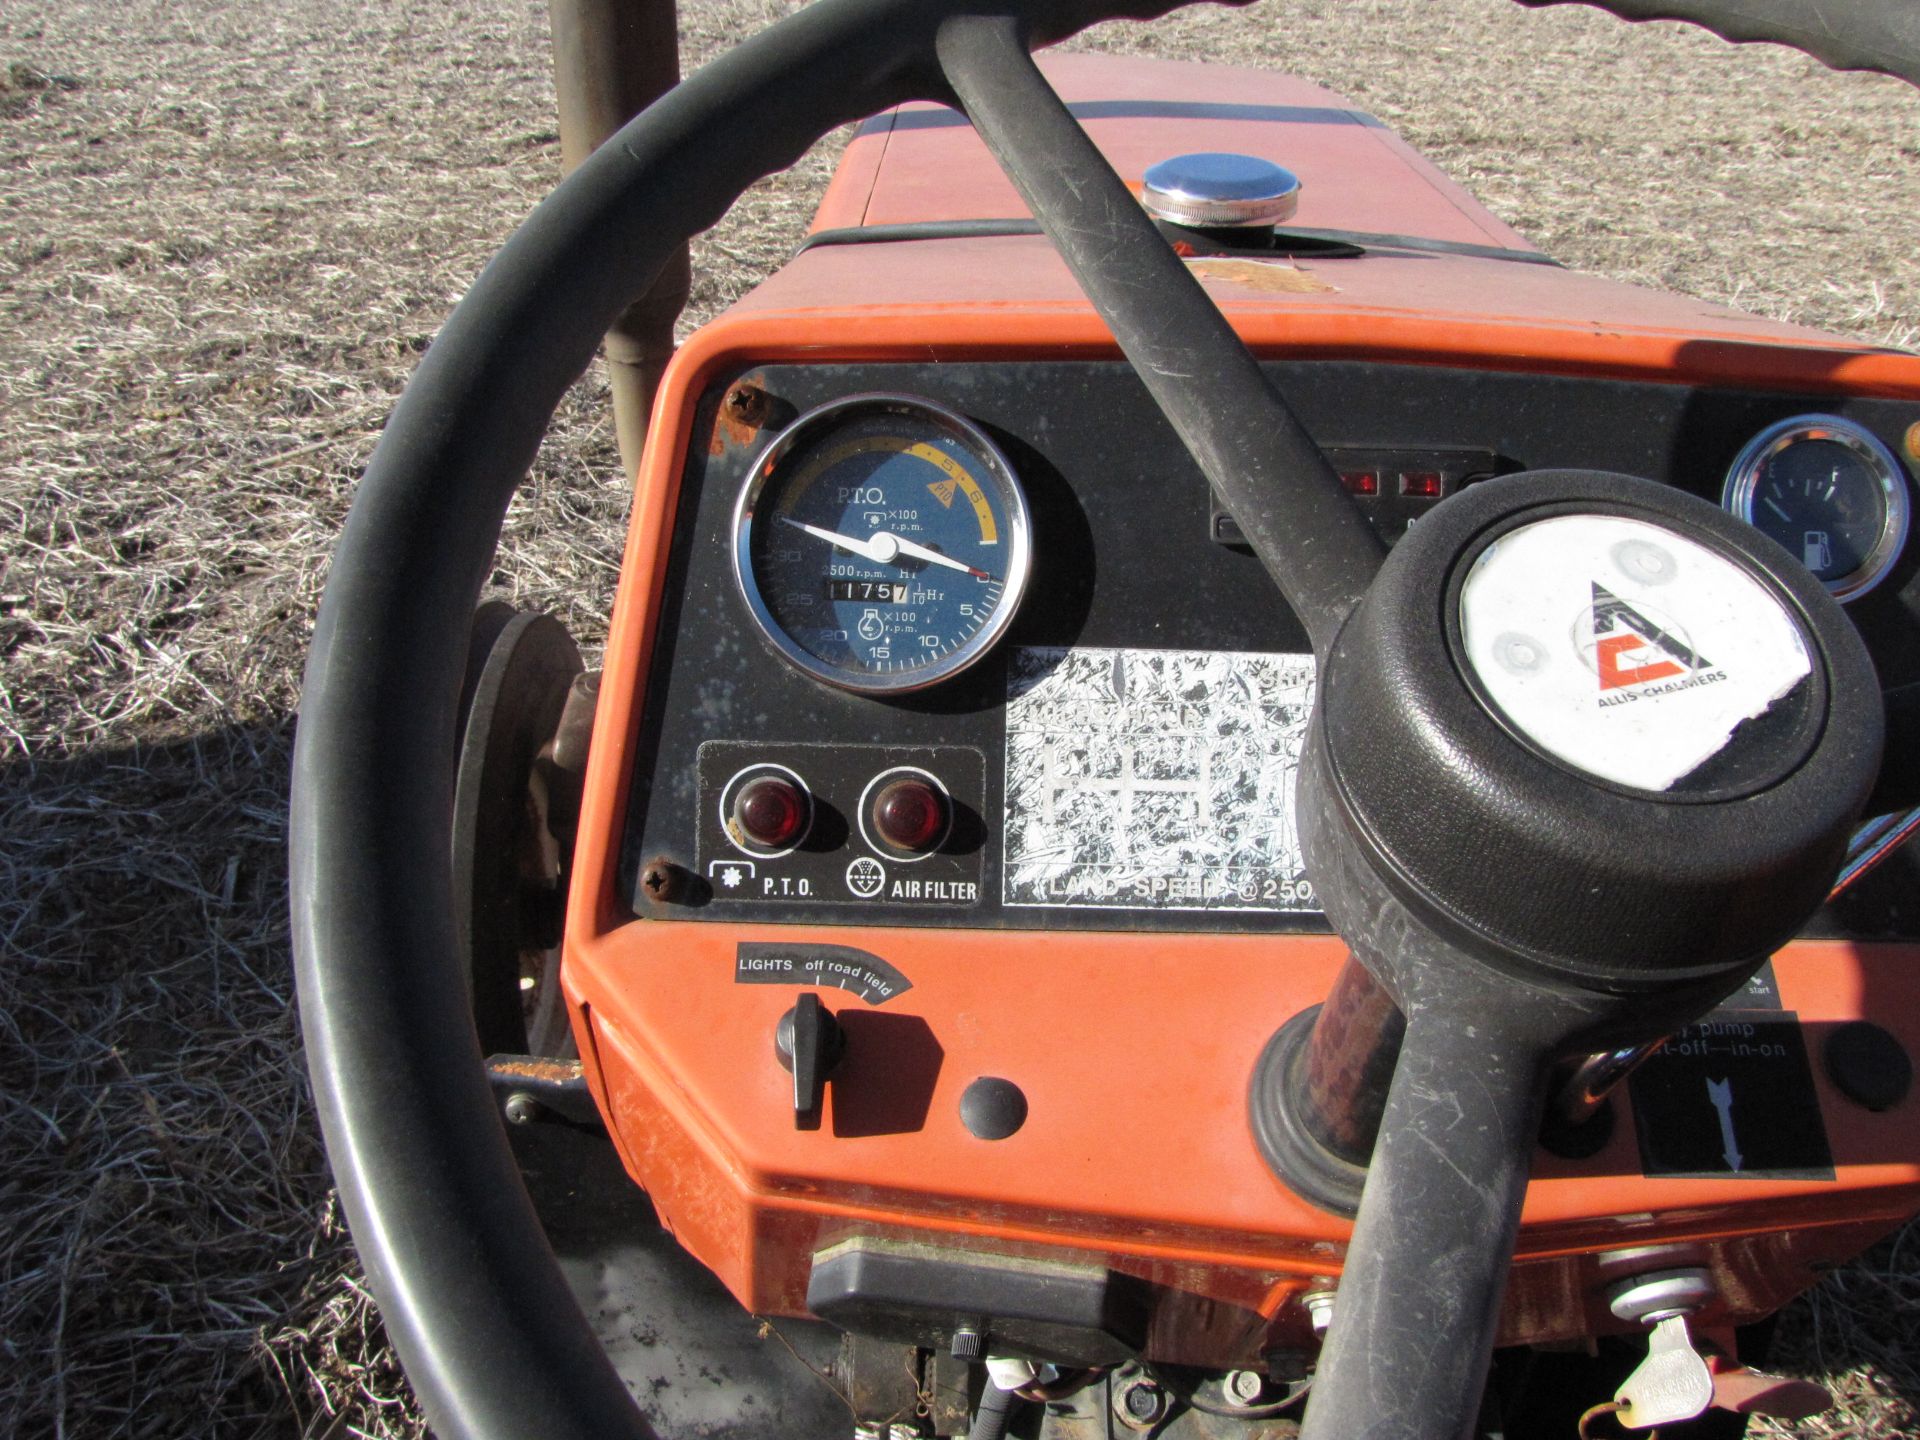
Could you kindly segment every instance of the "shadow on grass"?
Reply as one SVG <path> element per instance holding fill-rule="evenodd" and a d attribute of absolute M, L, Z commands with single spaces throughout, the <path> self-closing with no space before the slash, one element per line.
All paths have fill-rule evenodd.
<path fill-rule="evenodd" d="M 285 800 L 293 723 L 285 716 L 159 744 L 0 764 L 0 1258 L 0 1434 L 331 1434 L 336 1420 L 372 1436 L 418 1436 L 422 1426 L 363 1285 L 333 1199 L 305 1082 L 286 935 Z M 1920 1433 L 1920 1383 L 1907 1337 L 1920 1306 L 1920 1240 L 1905 1229 L 1783 1312 L 1773 1362 L 1832 1385 L 1864 1434 Z"/>
<path fill-rule="evenodd" d="M 418 1434 L 377 1318 L 358 1287 L 310 1107 L 294 1007 L 286 921 L 285 810 L 292 720 L 282 717 L 169 742 L 0 765 L 0 1264 L 0 1435 L 245 1434 L 326 1430 L 337 1404 L 369 1435 Z"/>

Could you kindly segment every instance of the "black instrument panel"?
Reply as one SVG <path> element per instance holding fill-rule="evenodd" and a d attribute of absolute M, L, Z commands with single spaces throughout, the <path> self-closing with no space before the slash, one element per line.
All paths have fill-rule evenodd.
<path fill-rule="evenodd" d="M 764 420 L 754 435 L 718 418 L 727 383 L 702 397 L 683 483 L 622 851 L 623 887 L 639 913 L 730 920 L 1108 929 L 1324 930 L 1277 817 L 1290 814 L 1289 754 L 1303 725 L 1311 671 L 1305 634 L 1260 566 L 1223 521 L 1203 479 L 1124 362 L 765 366 L 729 378 L 764 390 Z M 802 674 L 769 643 L 751 615 L 730 561 L 736 504 L 755 458 L 794 417 L 840 398 L 874 392 L 924 397 L 977 425 L 1013 466 L 1031 509 L 1032 571 L 1017 617 L 986 659 L 932 689 L 894 696 L 853 694 Z M 1389 541 L 1435 502 L 1488 475 L 1567 466 L 1647 475 L 1717 503 L 1729 465 L 1754 435 L 1784 418 L 1816 411 L 1847 417 L 1897 448 L 1920 404 L 1349 362 L 1272 364 L 1275 381 Z M 886 852 L 868 836 L 865 778 L 944 755 L 958 822 L 922 860 Z M 725 784 L 754 762 L 807 771 L 821 820 L 789 856 L 771 860 L 729 838 Z M 1920 625 L 1908 600 L 1916 559 L 1902 554 L 1885 582 L 1850 605 L 1888 688 L 1920 681 Z M 669 905 L 650 898 L 639 877 L 664 865 L 681 877 Z M 1231 704 L 1263 718 L 1215 736 L 1206 717 Z M 1244 833 L 1229 808 L 1276 817 L 1264 833 Z"/>

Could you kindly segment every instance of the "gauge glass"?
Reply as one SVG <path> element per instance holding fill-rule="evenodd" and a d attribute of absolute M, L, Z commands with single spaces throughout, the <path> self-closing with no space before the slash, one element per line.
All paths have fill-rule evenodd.
<path fill-rule="evenodd" d="M 810 676 L 853 690 L 898 693 L 923 688 L 961 672 L 984 654 L 1010 623 L 1024 588 L 1030 561 L 1029 512 L 1017 478 L 1002 453 L 975 425 L 942 407 L 912 396 L 862 395 L 838 401 L 800 416 L 755 463 L 735 510 L 735 566 L 742 593 L 756 622 L 783 657 Z"/>
<path fill-rule="evenodd" d="M 1728 474 L 1722 501 L 1726 508 L 1787 548 L 1840 600 L 1863 594 L 1882 579 L 1898 558 L 1908 528 L 1909 500 L 1906 473 L 1885 445 L 1857 423 L 1831 415 L 1805 415 L 1778 422 L 1755 437 L 1740 454 Z"/>

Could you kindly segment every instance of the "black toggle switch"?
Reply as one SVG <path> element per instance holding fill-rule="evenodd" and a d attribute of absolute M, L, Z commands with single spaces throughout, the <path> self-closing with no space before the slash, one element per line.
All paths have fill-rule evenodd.
<path fill-rule="evenodd" d="M 845 1050 L 845 1037 L 842 1028 L 814 992 L 804 992 L 793 1007 L 783 1015 L 776 1028 L 775 1047 L 780 1064 L 792 1073 L 795 1125 L 797 1130 L 818 1130 L 826 1082 Z"/>

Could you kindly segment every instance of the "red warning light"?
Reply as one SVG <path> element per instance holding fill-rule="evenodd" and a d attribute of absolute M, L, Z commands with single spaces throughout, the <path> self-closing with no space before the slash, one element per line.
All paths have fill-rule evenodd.
<path fill-rule="evenodd" d="M 875 834 L 884 844 L 902 852 L 923 853 L 934 849 L 945 836 L 950 819 L 946 798 L 937 787 L 922 779 L 903 777 L 883 786 L 873 800 L 870 815 Z"/>
<path fill-rule="evenodd" d="M 769 851 L 788 849 L 804 836 L 810 822 L 810 809 L 805 792 L 791 779 L 777 775 L 763 775 L 750 781 L 739 789 L 732 806 L 732 818 L 741 838 L 750 846 Z"/>
<path fill-rule="evenodd" d="M 1444 479 L 1440 472 L 1426 471 L 1410 471 L 1399 473 L 1400 493 L 1406 497 L 1436 499 L 1443 494 Z"/>
<path fill-rule="evenodd" d="M 1378 471 L 1368 470 L 1350 470 L 1340 472 L 1341 481 L 1349 493 L 1357 495 L 1375 495 L 1379 493 L 1380 477 Z"/>

